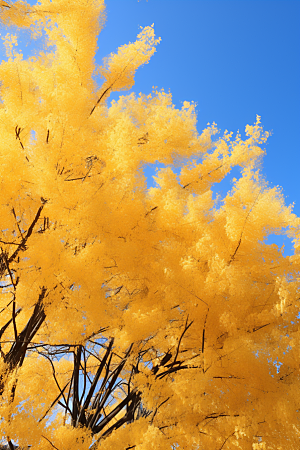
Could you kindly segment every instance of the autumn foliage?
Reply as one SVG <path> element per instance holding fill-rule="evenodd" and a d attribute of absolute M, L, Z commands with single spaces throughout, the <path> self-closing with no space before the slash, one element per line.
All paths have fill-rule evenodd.
<path fill-rule="evenodd" d="M 33 7 L 22 1 L 0 3 L 2 28 L 13 27 L 4 39 L 8 58 L 1 63 L 0 144 L 1 177 L 0 220 L 0 436 L 9 449 L 29 446 L 33 450 L 112 450 L 189 449 L 295 450 L 299 448 L 299 335 L 298 330 L 300 247 L 299 220 L 285 203 L 279 187 L 270 188 L 259 170 L 268 133 L 263 131 L 259 116 L 253 126 L 246 125 L 245 137 L 227 132 L 220 136 L 215 123 L 198 133 L 194 105 L 185 101 L 181 109 L 173 107 L 171 95 L 158 90 L 146 95 L 120 95 L 118 101 L 109 102 L 111 92 L 131 89 L 137 68 L 149 61 L 158 43 L 152 26 L 142 29 L 135 42 L 121 47 L 96 67 L 97 38 L 105 19 L 104 0 L 42 0 Z M 45 39 L 44 51 L 26 59 L 17 48 L 18 30 L 26 29 L 33 39 Z M 284 256 L 283 249 L 266 243 L 267 236 L 286 233 L 294 240 L 294 256 Z M 214 197 L 212 189 L 236 167 L 240 167 L 240 177 L 233 180 L 232 190 L 223 197 Z M 155 174 L 155 187 L 146 187 L 145 166 L 159 162 L 165 166 Z M 279 372 L 273 362 L 281 363 Z"/>

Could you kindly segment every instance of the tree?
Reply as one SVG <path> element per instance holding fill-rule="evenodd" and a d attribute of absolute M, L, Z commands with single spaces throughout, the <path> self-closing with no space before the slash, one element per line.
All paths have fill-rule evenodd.
<path fill-rule="evenodd" d="M 111 92 L 131 89 L 137 68 L 149 61 L 158 43 L 152 26 L 143 29 L 135 42 L 121 47 L 96 69 L 94 62 L 97 36 L 105 19 L 103 0 L 41 1 L 33 7 L 22 1 L 1 3 L 1 23 L 30 30 L 33 38 L 44 37 L 48 45 L 37 57 L 26 59 L 15 50 L 17 35 L 5 35 L 8 59 L 0 64 L 1 88 L 0 123 L 1 143 L 0 322 L 1 356 L 0 364 L 1 434 L 8 448 L 27 447 L 38 450 L 129 449 L 139 450 L 176 448 L 194 449 L 297 449 L 299 440 L 299 339 L 297 315 L 299 310 L 299 222 L 278 187 L 270 188 L 259 170 L 268 133 L 263 131 L 259 116 L 253 126 L 246 125 L 246 138 L 226 132 L 220 138 L 215 124 L 197 133 L 195 105 L 185 102 L 180 110 L 173 107 L 171 95 L 159 90 L 147 95 L 126 95 L 108 104 Z M 238 166 L 242 174 L 224 198 L 213 199 L 212 187 Z M 286 233 L 294 240 L 295 256 L 284 256 L 283 251 L 264 241 L 270 233 Z M 158 161 L 166 166 L 156 173 L 156 187 L 147 189 L 144 166 Z M 101 74 L 102 84 L 96 85 L 95 76 Z M 278 373 L 273 363 L 282 364 Z"/>

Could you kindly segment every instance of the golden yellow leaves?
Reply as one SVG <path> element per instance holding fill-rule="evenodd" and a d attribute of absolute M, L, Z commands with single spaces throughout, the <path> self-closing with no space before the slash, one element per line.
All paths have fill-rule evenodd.
<path fill-rule="evenodd" d="M 46 430 L 41 434 L 41 438 L 39 444 L 35 448 L 38 450 L 49 450 L 53 449 L 53 447 L 66 450 L 73 450 L 79 448 L 82 450 L 88 450 L 93 442 L 93 438 L 88 430 L 81 428 L 75 428 L 67 424 L 65 425 L 60 425 L 58 422 L 54 431 L 50 430 Z"/>
<path fill-rule="evenodd" d="M 252 444 L 252 449 L 255 450 L 266 450 L 266 443 L 264 442 L 259 442 L 261 443 L 256 443 Z M 277 449 L 279 450 L 282 448 L 280 447 Z"/>
<path fill-rule="evenodd" d="M 226 228 L 228 237 L 232 240 L 238 240 L 243 232 L 244 243 L 259 239 L 261 242 L 269 232 L 273 232 L 293 224 L 295 216 L 291 212 L 291 208 L 284 207 L 282 194 L 278 188 L 269 189 L 265 186 L 263 181 L 257 183 L 255 179 L 257 175 L 253 174 L 250 170 L 245 170 L 242 177 L 236 183 L 232 195 L 227 195 L 224 201 L 224 207 L 221 208 L 220 215 L 226 214 Z M 272 218 L 272 225 L 270 225 L 270 218 Z M 255 223 L 255 228 L 250 226 Z"/>
<path fill-rule="evenodd" d="M 134 76 L 137 69 L 142 65 L 148 62 L 155 51 L 156 46 L 160 40 L 155 38 L 153 26 L 149 27 L 145 27 L 139 34 L 136 42 L 125 45 L 119 48 L 117 54 L 113 54 L 106 59 L 104 65 L 98 69 L 100 74 L 104 77 L 106 81 L 102 87 L 101 92 L 99 97 L 103 97 L 109 94 L 110 91 L 117 91 L 131 88 L 134 83 Z"/>
<path fill-rule="evenodd" d="M 137 389 L 149 416 L 123 425 L 100 443 L 104 450 L 134 447 L 138 450 L 165 449 L 175 442 L 185 449 L 198 445 L 209 449 L 224 446 L 249 447 L 267 414 L 276 433 L 281 420 L 270 405 L 276 401 L 288 423 L 290 407 L 283 407 L 282 391 L 297 399 L 297 324 L 288 323 L 297 312 L 299 260 L 286 258 L 275 247 L 262 242 L 270 232 L 279 232 L 289 225 L 293 238 L 299 224 L 285 203 L 279 188 L 269 189 L 259 173 L 260 160 L 268 133 L 264 133 L 258 116 L 255 125 L 246 127 L 246 138 L 227 132 L 216 141 L 217 126 L 209 124 L 199 137 L 197 130 L 195 105 L 186 101 L 180 111 L 173 106 L 171 94 L 154 90 L 150 95 L 124 96 L 110 106 L 106 101 L 111 92 L 132 88 L 136 69 L 149 61 L 159 40 L 155 38 L 153 27 L 144 27 L 135 42 L 119 48 L 98 70 L 105 83 L 97 89 L 93 80 L 97 33 L 104 18 L 103 1 L 42 1 L 32 9 L 19 1 L 2 16 L 24 25 L 35 22 L 35 32 L 42 28 L 56 48 L 26 62 L 19 56 L 1 65 L 2 105 L 0 110 L 1 138 L 1 247 L 10 259 L 22 242 L 9 267 L 17 285 L 1 286 L 1 317 L 6 324 L 13 317 L 12 295 L 23 309 L 14 324 L 18 331 L 25 327 L 43 285 L 46 320 L 36 334 L 23 366 L 18 372 L 18 383 L 13 411 L 5 403 L 1 412 L 6 422 L 1 431 L 38 450 L 56 447 L 60 450 L 97 448 L 100 431 L 94 438 L 82 427 L 71 427 L 61 414 L 62 402 L 54 411 L 55 419 L 46 426 L 47 412 L 59 391 L 52 375 L 53 366 L 60 386 L 70 385 L 73 374 L 71 360 L 48 361 L 32 355 L 32 351 L 41 351 L 51 359 L 47 344 L 84 344 L 89 338 L 104 342 L 113 337 L 112 372 L 129 347 L 132 352 L 119 376 L 107 414 L 126 396 L 129 389 Z M 220 206 L 213 198 L 212 186 L 222 181 L 236 165 L 241 168 L 241 176 Z M 282 358 L 286 381 L 271 376 L 269 366 L 264 360 L 268 350 L 275 361 L 283 347 L 290 349 Z M 82 377 L 84 367 L 92 380 L 105 352 L 100 351 L 79 364 Z M 148 190 L 143 170 L 146 164 L 167 164 L 156 175 L 157 187 Z M 11 322 L 5 333 L 2 349 L 4 354 L 15 339 L 14 327 Z M 7 45 L 11 55 L 17 39 L 7 36 Z M 104 431 L 124 417 L 121 409 Z M 293 330 L 293 339 L 284 335 L 284 322 Z M 9 390 L 17 380 L 15 372 L 6 383 Z M 8 268 L 2 261 L 4 281 L 10 279 Z M 182 340 L 187 317 L 193 324 Z M 30 237 L 24 242 L 24 235 L 34 221 Z M 42 204 L 44 212 L 34 220 Z M 23 424 L 32 429 L 29 437 Z"/>
<path fill-rule="evenodd" d="M 32 9 L 30 5 L 27 2 L 20 0 L 12 3 L 8 3 L 4 1 L 0 3 L 0 9 L 1 13 L 0 18 L 3 23 L 10 26 L 15 25 L 20 28 L 23 27 L 30 27 L 32 23 L 30 14 Z"/>
<path fill-rule="evenodd" d="M 92 60 L 96 51 L 96 37 L 105 19 L 104 12 L 104 0 L 78 0 L 74 1 L 70 4 L 66 5 L 64 1 L 51 2 L 44 0 L 34 7 L 34 19 L 44 21 L 49 40 L 49 45 L 54 43 L 57 47 L 57 55 L 60 60 L 64 62 L 65 69 L 70 66 L 73 71 L 73 75 L 79 76 L 83 84 L 90 82 L 93 61 Z"/>
<path fill-rule="evenodd" d="M 278 297 L 278 302 L 275 306 L 275 313 L 280 314 L 282 315 L 285 310 L 286 312 L 287 307 L 292 305 L 293 301 L 293 296 L 297 293 L 293 291 L 295 288 L 294 284 L 289 283 L 289 280 L 284 276 L 282 277 L 277 277 L 275 287 Z"/>
<path fill-rule="evenodd" d="M 12 58 L 14 54 L 13 47 L 18 45 L 17 37 L 18 36 L 7 33 L 6 36 L 1 38 L 4 42 L 4 45 L 6 49 L 6 55 L 8 58 Z"/>
<path fill-rule="evenodd" d="M 59 392 L 53 377 L 49 377 L 49 367 L 52 373 L 50 362 L 43 358 L 35 354 L 30 354 L 26 359 L 22 368 L 10 376 L 10 383 L 7 384 L 8 393 L 17 379 L 18 385 L 13 400 L 8 398 L 6 403 L 4 395 L 1 399 L 1 407 L 0 405 L 1 416 L 5 419 L 0 423 L 1 436 L 8 436 L 14 440 L 18 440 L 21 445 L 38 445 L 44 428 L 45 423 L 41 420 L 49 410 L 54 397 Z M 57 380 L 63 387 L 69 377 L 70 362 L 63 359 L 58 363 L 54 363 L 57 373 Z M 27 383 L 30 378 L 30 384 Z"/>
<path fill-rule="evenodd" d="M 245 129 L 246 135 L 252 137 L 252 140 L 257 142 L 259 144 L 265 143 L 270 135 L 272 134 L 268 131 L 264 132 L 262 126 L 260 125 L 261 121 L 261 118 L 258 114 L 256 117 L 256 122 L 254 126 L 246 125 Z"/>
<path fill-rule="evenodd" d="M 212 145 L 213 151 L 205 155 L 201 163 L 196 162 L 186 166 L 181 170 L 180 181 L 184 188 L 192 192 L 200 195 L 207 191 L 215 183 L 219 183 L 231 170 L 236 165 L 250 169 L 259 159 L 262 156 L 263 152 L 257 144 L 262 142 L 263 137 L 268 134 L 264 134 L 261 127 L 256 126 L 256 132 L 251 133 L 251 138 L 242 141 L 238 134 L 235 140 L 231 140 L 231 133 L 225 132 L 223 138 Z M 212 128 L 211 134 L 216 132 L 215 128 Z M 250 136 L 250 131 L 247 129 Z"/>

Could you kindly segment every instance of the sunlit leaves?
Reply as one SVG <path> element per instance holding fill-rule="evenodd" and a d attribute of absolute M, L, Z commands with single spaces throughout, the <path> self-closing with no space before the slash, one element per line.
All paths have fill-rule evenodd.
<path fill-rule="evenodd" d="M 104 1 L 43 1 L 32 7 L 23 2 L 0 4 L 2 23 L 30 28 L 33 36 L 46 39 L 44 51 L 26 60 L 16 51 L 17 31 L 6 35 L 7 60 L 1 63 L 0 148 L 1 193 L 0 208 L 0 334 L 1 436 L 22 446 L 31 445 L 34 450 L 109 449 L 224 448 L 256 449 L 281 448 L 294 450 L 298 446 L 299 368 L 298 300 L 299 296 L 299 219 L 291 212 L 279 187 L 269 187 L 260 170 L 268 133 L 263 130 L 259 117 L 245 128 L 245 136 L 226 131 L 220 138 L 214 122 L 198 134 L 195 105 L 186 101 L 180 110 L 174 107 L 171 94 L 154 89 L 152 93 L 124 95 L 109 104 L 109 93 L 132 88 L 136 71 L 150 60 L 160 40 L 155 38 L 153 25 L 142 29 L 135 42 L 122 46 L 96 69 L 94 59 L 97 48 L 97 36 L 105 20 Z M 275 245 L 265 244 L 271 233 L 287 234 L 295 240 L 295 256 L 287 256 Z M 215 200 L 214 189 L 238 166 L 239 179 L 232 179 L 232 190 Z M 159 163 L 154 187 L 147 189 L 145 166 Z"/>

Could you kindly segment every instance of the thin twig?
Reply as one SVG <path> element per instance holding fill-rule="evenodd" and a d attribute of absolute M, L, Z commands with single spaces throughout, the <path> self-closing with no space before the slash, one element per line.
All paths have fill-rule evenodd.
<path fill-rule="evenodd" d="M 46 412 L 38 421 L 39 424 L 47 415 L 58 400 L 62 394 L 60 392 L 59 394 L 51 404 L 47 411 Z M 63 393 L 64 391 L 69 384 L 71 382 L 69 381 L 62 390 Z"/>
<path fill-rule="evenodd" d="M 13 306 L 12 316 L 14 331 L 15 340 L 17 343 L 18 339 L 18 335 L 16 323 L 15 316 L 16 318 L 16 311 L 15 306 L 16 308 L 15 299 L 15 294 L 12 295 L 14 295 Z"/>
<path fill-rule="evenodd" d="M 43 438 L 49 442 L 51 446 L 57 450 L 59 450 L 48 438 L 43 435 L 41 435 Z"/>
<path fill-rule="evenodd" d="M 8 259 L 8 263 L 10 264 L 15 259 L 18 254 L 20 250 L 24 250 L 25 249 L 25 245 L 27 241 L 32 234 L 34 228 L 40 217 L 42 211 L 47 200 L 43 199 L 42 200 L 43 204 L 40 206 L 38 210 L 34 219 L 28 229 L 26 233 L 18 247 L 15 251 Z"/>

